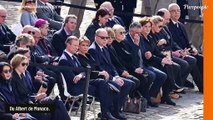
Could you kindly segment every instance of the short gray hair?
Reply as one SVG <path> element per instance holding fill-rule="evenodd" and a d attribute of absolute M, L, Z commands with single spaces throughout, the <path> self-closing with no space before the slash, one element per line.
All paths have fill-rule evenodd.
<path fill-rule="evenodd" d="M 132 22 L 129 27 L 129 30 L 136 28 L 141 28 L 142 27 L 140 23 L 138 22 Z"/>

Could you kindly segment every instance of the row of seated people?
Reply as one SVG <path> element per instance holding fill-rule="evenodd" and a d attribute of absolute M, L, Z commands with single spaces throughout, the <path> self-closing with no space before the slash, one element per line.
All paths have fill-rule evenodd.
<path fill-rule="evenodd" d="M 143 96 L 148 100 L 149 105 L 157 107 L 159 105 L 153 102 L 159 92 L 161 86 L 163 89 L 163 94 L 162 101 L 175 106 L 175 103 L 171 101 L 168 95 L 172 92 L 184 92 L 179 86 L 182 87 L 189 73 L 191 73 L 195 82 L 198 87 L 200 92 L 203 92 L 202 79 L 202 56 L 198 54 L 194 48 L 189 51 L 190 45 L 185 34 L 182 24 L 178 22 L 178 17 L 172 14 L 178 13 L 179 6 L 175 4 L 169 5 L 169 11 L 166 9 L 159 10 L 159 14 L 163 17 L 153 16 L 151 19 L 146 17 L 141 19 L 140 23 L 134 22 L 129 26 L 129 30 L 125 38 L 125 31 L 124 27 L 117 25 L 113 26 L 113 30 L 97 29 L 94 34 L 92 33 L 88 34 L 94 36 L 94 41 L 90 41 L 91 45 L 89 49 L 89 58 L 94 59 L 94 63 L 101 68 L 95 68 L 96 76 L 104 76 L 103 78 L 113 82 L 113 84 L 117 85 L 121 92 L 123 92 L 124 96 L 117 97 L 120 104 L 117 110 L 121 109 L 123 99 L 120 99 L 128 94 L 133 97 L 135 97 L 135 91 L 140 91 Z M 74 29 L 77 19 L 75 16 L 71 15 L 65 18 L 65 21 L 62 29 L 58 31 L 53 35 L 53 39 L 49 43 L 45 42 L 50 46 L 52 42 L 52 46 L 50 48 L 44 47 L 46 49 L 41 49 L 40 38 L 45 38 L 45 32 L 41 35 L 42 31 L 47 31 L 48 23 L 44 20 L 38 20 L 36 26 L 41 28 L 37 29 L 33 28 L 30 30 L 26 30 L 26 33 L 33 34 L 35 44 L 33 44 L 30 48 L 34 62 L 38 62 L 39 58 L 45 58 L 44 62 L 41 63 L 57 65 L 57 62 L 49 62 L 51 54 L 48 50 L 55 48 L 59 56 L 63 55 L 59 61 L 59 65 L 67 65 L 66 60 L 70 61 L 74 59 L 65 59 L 68 58 L 77 52 L 78 45 L 73 45 L 73 40 L 79 42 L 75 37 L 69 37 Z M 78 94 L 82 92 L 82 90 L 78 91 L 80 89 L 75 90 L 75 83 L 77 83 L 84 74 L 72 73 L 74 71 L 62 71 L 65 77 L 68 85 L 70 85 L 69 92 L 73 94 Z M 48 75 L 55 79 L 58 76 L 56 71 L 45 70 Z M 100 9 L 97 16 L 98 21 L 103 21 L 100 19 L 105 19 L 101 12 L 107 13 L 104 9 Z M 107 110 L 102 109 L 103 117 L 112 117 Z M 77 67 L 85 65 L 81 62 L 74 63 L 71 66 Z M 123 116 L 111 110 L 109 111 L 117 114 L 113 116 L 118 118 Z M 175 29 L 173 25 L 174 21 L 180 26 Z M 127 85 L 129 89 L 124 89 L 120 86 Z M 167 28 L 166 24 L 170 18 L 171 13 L 171 19 Z M 176 38 L 181 36 L 181 42 L 176 39 Z M 171 54 L 168 54 L 164 51 L 170 51 Z M 86 42 L 81 42 L 80 41 L 79 52 L 81 44 Z M 60 78 L 59 78 L 57 83 L 61 83 Z M 20 45 L 20 43 L 16 41 L 16 45 Z M 77 61 L 81 61 L 79 57 Z M 51 73 L 55 73 L 55 77 Z M 49 80 L 50 84 L 53 80 Z M 87 46 L 90 46 L 87 41 Z M 94 85 L 95 87 L 95 83 L 90 83 Z M 147 76 L 143 74 L 149 74 Z M 52 89 L 47 88 L 51 91 Z M 69 80 L 73 80 L 73 82 Z M 55 81 L 52 85 L 54 85 Z"/>

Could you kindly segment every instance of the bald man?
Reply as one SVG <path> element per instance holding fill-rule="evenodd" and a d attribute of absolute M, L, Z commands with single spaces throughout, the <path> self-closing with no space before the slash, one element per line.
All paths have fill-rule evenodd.
<path fill-rule="evenodd" d="M 118 24 L 124 27 L 125 29 L 125 25 L 122 19 L 119 17 L 115 15 L 114 14 L 114 8 L 111 3 L 111 2 L 106 1 L 104 2 L 100 5 L 100 8 L 104 8 L 108 10 L 110 15 L 110 17 L 107 23 L 106 24 L 107 27 L 112 27 L 116 24 Z"/>
<path fill-rule="evenodd" d="M 168 25 L 169 30 L 171 33 L 173 39 L 181 49 L 179 57 L 182 57 L 191 65 L 195 64 L 193 65 L 195 66 L 190 68 L 192 69 L 191 73 L 196 84 L 197 85 L 200 92 L 203 92 L 203 55 L 199 54 L 197 50 L 189 41 L 186 30 L 183 24 L 180 22 L 179 21 L 180 16 L 181 16 L 179 4 L 173 3 L 169 5 L 168 9 L 171 15 L 171 17 L 170 21 Z M 178 55 L 177 53 L 176 55 Z"/>
<path fill-rule="evenodd" d="M 7 15 L 7 11 L 4 7 L 0 5 L 0 50 L 7 54 L 9 52 L 10 48 L 9 44 L 10 46 L 13 42 L 14 43 L 16 36 L 7 26 L 5 23 L 5 22 Z"/>

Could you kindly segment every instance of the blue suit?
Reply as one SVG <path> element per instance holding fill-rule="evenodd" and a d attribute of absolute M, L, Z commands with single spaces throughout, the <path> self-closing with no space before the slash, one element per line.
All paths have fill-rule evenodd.
<path fill-rule="evenodd" d="M 101 104 L 101 110 L 102 114 L 106 114 L 107 111 L 108 113 L 111 105 L 111 102 L 109 94 L 109 89 L 108 85 L 106 81 L 102 79 L 93 79 L 89 81 L 89 85 L 88 94 L 92 95 L 98 98 L 99 98 Z M 67 84 L 68 90 L 68 92 L 72 95 L 78 95 L 83 93 L 83 82 L 87 79 L 82 78 L 81 80 L 76 83 L 73 82 L 73 78 L 77 75 L 80 74 L 84 75 L 84 72 L 70 70 L 68 71 L 62 71 L 63 74 L 65 78 Z M 63 53 L 59 61 L 59 65 L 62 66 L 76 67 L 76 64 L 71 57 L 67 52 L 63 52 Z M 77 58 L 76 58 L 78 63 L 78 67 L 81 67 L 81 65 Z"/>
<path fill-rule="evenodd" d="M 93 42 L 89 49 L 89 51 L 90 55 L 94 58 L 98 66 L 99 65 L 103 70 L 107 71 L 110 76 L 109 82 L 110 81 L 117 86 L 118 89 L 120 89 L 120 93 L 117 97 L 114 102 L 114 105 L 118 107 L 114 109 L 114 112 L 118 112 L 123 104 L 126 97 L 133 88 L 134 90 L 133 86 L 136 84 L 134 82 L 128 79 L 122 78 L 124 81 L 124 85 L 122 87 L 118 85 L 116 85 L 117 83 L 116 84 L 113 80 L 112 82 L 113 77 L 118 76 L 118 74 L 116 70 L 111 61 L 110 55 L 108 50 L 105 46 L 102 53 L 101 49 L 96 42 Z"/>
<path fill-rule="evenodd" d="M 156 97 L 158 93 L 160 90 L 160 88 L 164 83 L 167 77 L 167 75 L 163 72 L 159 70 L 158 69 L 147 65 L 147 62 L 143 54 L 144 54 L 145 50 L 144 49 L 142 37 L 141 39 L 139 44 L 140 44 L 139 46 L 135 44 L 129 34 L 126 35 L 126 40 L 124 41 L 126 46 L 126 50 L 129 51 L 132 57 L 132 63 L 129 64 L 131 64 L 136 68 L 140 67 L 140 58 L 138 52 L 140 50 L 141 50 L 141 54 L 143 62 L 143 67 L 141 68 L 145 70 L 144 71 L 148 73 L 148 76 L 146 80 L 147 81 L 143 80 L 143 83 L 145 84 L 142 84 L 144 89 L 143 89 L 140 91 L 144 97 L 145 97 L 149 100 L 151 95 L 151 97 Z M 140 77 L 141 75 L 134 72 L 132 74 L 140 79 L 142 77 Z M 152 82 L 154 83 L 149 87 Z"/>

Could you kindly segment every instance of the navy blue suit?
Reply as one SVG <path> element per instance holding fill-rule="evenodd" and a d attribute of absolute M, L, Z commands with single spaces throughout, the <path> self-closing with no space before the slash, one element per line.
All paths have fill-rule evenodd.
<path fill-rule="evenodd" d="M 184 60 L 185 60 L 191 65 L 193 65 L 193 67 L 191 67 L 191 73 L 196 84 L 201 92 L 203 91 L 203 55 L 199 54 L 195 55 L 191 55 L 190 57 L 185 57 Z M 192 48 L 191 42 L 190 44 L 189 41 L 186 30 L 184 27 L 184 26 L 181 22 L 177 22 L 178 26 L 178 28 L 170 19 L 169 25 L 168 23 L 168 27 L 171 33 L 173 39 L 180 47 L 181 48 L 183 49 L 188 48 Z M 194 57 L 196 58 L 193 58 Z"/>
<path fill-rule="evenodd" d="M 109 112 L 111 106 L 111 102 L 109 94 L 109 89 L 108 85 L 106 81 L 102 79 L 92 79 L 89 81 L 89 85 L 88 94 L 92 95 L 99 98 L 101 104 L 101 110 L 102 114 L 106 114 L 106 112 Z M 63 74 L 65 78 L 67 84 L 68 92 L 72 95 L 78 95 L 83 93 L 83 83 L 85 79 L 83 78 L 75 84 L 73 81 L 73 79 L 76 75 L 81 74 L 86 74 L 83 72 L 70 70 L 68 71 L 62 71 Z M 59 63 L 60 66 L 68 66 L 74 68 L 76 67 L 76 64 L 68 53 L 64 52 L 60 58 Z M 77 58 L 76 58 L 78 63 L 78 67 L 81 67 L 81 65 Z"/>
<path fill-rule="evenodd" d="M 149 97 L 156 97 L 158 93 L 160 90 L 160 88 L 164 83 L 167 77 L 167 75 L 163 72 L 154 67 L 148 66 L 147 62 L 143 54 L 145 50 L 144 49 L 142 37 L 141 39 L 139 44 L 140 44 L 139 46 L 135 44 L 130 36 L 130 34 L 127 34 L 124 42 L 126 47 L 125 46 L 126 51 L 128 51 L 132 57 L 132 62 L 129 64 L 131 64 L 135 67 L 133 68 L 139 68 L 140 66 L 140 58 L 138 52 L 140 50 L 141 50 L 141 54 L 143 62 L 143 66 L 142 69 L 149 74 L 146 81 L 144 81 L 144 85 L 143 83 L 144 88 L 141 92 L 144 96 L 145 97 L 149 100 L 150 99 Z M 134 75 L 139 77 L 141 77 L 134 72 L 133 72 L 133 76 Z M 154 82 L 153 83 L 150 89 L 149 88 L 149 87 L 152 82 Z M 150 96 L 149 95 L 150 93 Z"/>
<path fill-rule="evenodd" d="M 102 53 L 101 49 L 96 42 L 93 42 L 89 49 L 89 51 L 90 55 L 94 58 L 96 62 L 101 68 L 102 69 L 106 71 L 107 71 L 110 76 L 110 77 L 109 81 L 113 79 L 114 76 L 118 76 L 118 74 L 116 70 L 111 61 L 110 55 L 108 50 L 105 46 Z M 122 78 L 124 81 L 124 85 L 121 87 L 118 86 L 120 85 L 117 85 L 120 90 L 120 94 L 116 97 L 118 97 L 116 101 L 114 101 L 114 105 L 115 104 L 118 106 L 115 111 L 116 112 L 117 112 L 121 109 L 121 105 L 122 106 L 124 102 L 126 97 L 133 88 L 133 87 L 135 83 L 132 81 L 128 79 Z"/>

